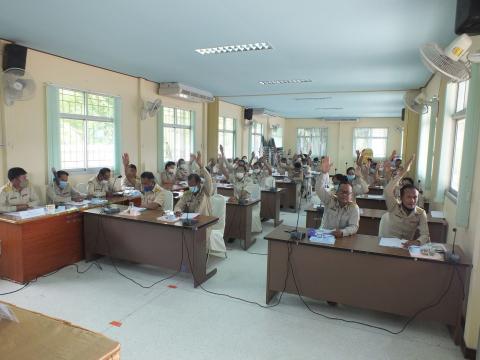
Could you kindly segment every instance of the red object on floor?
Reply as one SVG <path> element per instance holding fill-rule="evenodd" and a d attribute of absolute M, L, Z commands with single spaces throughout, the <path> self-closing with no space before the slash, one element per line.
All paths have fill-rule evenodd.
<path fill-rule="evenodd" d="M 122 325 L 122 323 L 117 321 L 114 321 L 110 322 L 111 325 L 117 327 L 121 327 Z"/>
<path fill-rule="evenodd" d="M 168 285 L 168 287 L 174 289 L 178 287 L 175 285 Z"/>

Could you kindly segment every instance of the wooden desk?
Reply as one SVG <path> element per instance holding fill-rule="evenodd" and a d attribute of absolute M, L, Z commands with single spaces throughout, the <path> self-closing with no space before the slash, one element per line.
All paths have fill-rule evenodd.
<path fill-rule="evenodd" d="M 275 192 L 268 190 L 261 190 L 261 208 L 260 217 L 263 219 L 271 220 L 270 219 L 274 220 L 274 226 L 277 226 L 283 222 L 280 218 L 280 208 L 281 198 L 286 189 L 280 188 L 276 188 Z M 230 184 L 217 184 L 217 193 L 224 196 L 233 197 L 233 186 Z"/>
<path fill-rule="evenodd" d="M 121 214 L 103 214 L 101 209 L 92 209 L 84 212 L 84 226 L 85 256 L 86 260 L 93 260 L 96 256 L 101 255 L 165 268 L 177 271 L 184 268 L 194 275 L 194 286 L 196 287 L 215 274 L 217 270 L 215 269 L 207 273 L 206 268 L 207 249 L 206 244 L 206 229 L 218 221 L 216 217 L 199 216 L 195 228 L 182 226 L 181 222 L 169 223 L 156 220 L 162 215 L 162 211 L 148 210 L 135 217 Z M 121 206 L 122 211 L 127 208 L 125 206 Z"/>
<path fill-rule="evenodd" d="M 70 207 L 67 211 L 51 215 L 47 215 L 21 220 L 5 213 L 0 215 L 0 244 L 1 248 L 0 263 L 0 277 L 21 283 L 25 283 L 62 267 L 79 261 L 84 258 L 83 239 L 83 218 L 82 211 L 90 208 L 106 206 L 103 204 L 91 204 L 82 208 Z M 122 196 L 115 196 L 107 199 L 111 203 L 128 203 L 133 200 Z"/>
<path fill-rule="evenodd" d="M 361 212 L 358 233 L 359 234 L 378 236 L 381 217 L 387 212 L 386 210 L 370 209 L 360 209 Z M 448 232 L 448 222 L 444 219 L 434 218 L 427 214 L 428 225 L 431 239 L 432 242 L 446 243 Z M 306 212 L 306 228 L 318 228 L 320 227 L 323 214 L 323 208 L 317 209 L 312 206 L 305 210 Z"/>
<path fill-rule="evenodd" d="M 280 220 L 280 206 L 282 194 L 286 191 L 282 188 L 276 188 L 275 191 L 266 190 L 262 190 L 261 195 L 261 208 L 260 217 L 263 219 L 272 219 L 274 222 L 274 226 L 276 227 L 281 224 L 284 220 Z"/>
<path fill-rule="evenodd" d="M 276 187 L 286 190 L 281 194 L 281 198 L 280 205 L 284 210 L 296 211 L 297 198 L 296 183 L 292 181 L 276 180 Z"/>
<path fill-rule="evenodd" d="M 253 200 L 241 205 L 236 201 L 227 201 L 226 206 L 225 226 L 224 233 L 224 239 L 236 238 L 244 241 L 243 249 L 246 250 L 257 240 L 252 237 L 252 214 L 253 206 L 259 203 L 259 199 L 256 200 Z"/>
<path fill-rule="evenodd" d="M 356 307 L 389 313 L 407 317 L 413 316 L 418 310 L 435 303 L 446 290 L 451 280 L 450 287 L 439 304 L 419 314 L 418 318 L 440 322 L 454 327 L 455 340 L 459 341 L 461 333 L 461 318 L 463 302 L 463 285 L 471 268 L 461 249 L 456 250 L 462 259 L 459 265 L 454 265 L 441 261 L 418 259 L 411 258 L 407 250 L 379 246 L 377 237 L 365 235 L 356 235 L 336 240 L 333 246 L 310 243 L 307 238 L 297 243 L 289 240 L 289 235 L 285 230 L 292 231 L 293 227 L 281 225 L 265 237 L 268 243 L 266 302 L 270 302 L 275 294 L 283 290 L 287 279 L 285 292 L 294 294 L 298 293 L 288 263 L 288 252 L 291 251 L 290 260 L 301 295 L 318 300 L 325 300 Z"/>
<path fill-rule="evenodd" d="M 386 198 L 382 195 L 363 194 L 365 195 L 360 195 L 356 197 L 356 202 L 359 207 L 362 208 L 374 209 L 387 210 L 385 199 Z M 428 214 L 429 210 L 429 202 L 425 200 L 424 203 L 424 209 Z"/>
<path fill-rule="evenodd" d="M 15 360 L 24 359 L 47 360 L 55 359 L 70 360 L 82 359 L 101 360 L 120 360 L 120 344 L 103 335 L 74 325 L 66 321 L 49 317 L 40 313 L 31 311 L 0 301 L 0 303 L 5 304 L 12 310 L 20 323 L 5 321 L 0 321 L 0 332 L 2 340 L 0 344 L 1 360 Z"/>
<path fill-rule="evenodd" d="M 373 195 L 383 195 L 384 187 L 382 186 L 369 186 L 369 190 L 368 194 Z"/>

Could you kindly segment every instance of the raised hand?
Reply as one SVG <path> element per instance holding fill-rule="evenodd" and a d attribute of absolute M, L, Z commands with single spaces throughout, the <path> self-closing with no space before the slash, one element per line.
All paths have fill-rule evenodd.
<path fill-rule="evenodd" d="M 330 170 L 333 165 L 334 164 L 330 162 L 330 158 L 331 157 L 327 156 L 322 160 L 321 167 L 322 174 L 323 173 L 329 173 Z"/>
<path fill-rule="evenodd" d="M 204 167 L 203 166 L 203 163 L 201 155 L 201 152 L 199 151 L 197 152 L 196 161 L 200 168 Z"/>
<path fill-rule="evenodd" d="M 355 176 L 359 178 L 363 177 L 362 176 L 362 174 L 360 166 L 356 165 L 355 166 Z"/>
<path fill-rule="evenodd" d="M 124 153 L 122 156 L 122 162 L 125 168 L 126 167 L 128 166 L 130 162 L 129 161 L 129 157 L 128 153 Z"/>
<path fill-rule="evenodd" d="M 223 145 L 220 145 L 219 147 L 221 155 L 224 156 L 224 150 Z"/>
<path fill-rule="evenodd" d="M 415 154 L 413 154 L 408 161 L 405 167 L 402 172 L 402 174 L 404 174 L 410 171 L 410 169 L 415 159 Z"/>

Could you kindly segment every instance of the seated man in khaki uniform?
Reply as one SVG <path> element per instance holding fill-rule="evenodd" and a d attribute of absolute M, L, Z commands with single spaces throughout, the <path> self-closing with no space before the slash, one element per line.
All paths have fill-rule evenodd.
<path fill-rule="evenodd" d="M 9 169 L 7 177 L 8 175 L 9 182 L 0 189 L 0 212 L 11 212 L 27 210 L 29 208 L 39 205 L 39 200 L 37 195 L 31 187 L 27 179 L 27 173 L 23 168 L 16 167 Z"/>
<path fill-rule="evenodd" d="M 322 163 L 321 172 L 322 179 L 316 183 L 316 192 L 324 205 L 324 212 L 321 227 L 325 229 L 335 230 L 331 233 L 336 237 L 340 237 L 349 236 L 355 234 L 358 230 L 359 225 L 360 213 L 358 205 L 352 201 L 353 190 L 351 184 L 342 180 L 335 194 L 325 188 L 320 184 L 324 183 L 329 175 L 329 170 L 331 166 L 329 157 L 325 157 Z"/>
<path fill-rule="evenodd" d="M 383 236 L 390 237 L 394 237 L 407 240 L 403 245 L 405 247 L 424 244 L 430 240 L 429 231 L 426 212 L 421 208 L 417 206 L 419 193 L 417 188 L 410 184 L 404 185 L 400 190 L 400 201 L 395 196 L 395 189 L 408 171 L 409 171 L 415 157 L 413 155 L 405 167 L 398 172 L 397 176 L 392 179 L 384 189 L 384 194 L 389 215 L 388 225 L 384 230 Z M 415 239 L 417 229 L 419 233 L 419 237 Z"/>
<path fill-rule="evenodd" d="M 143 172 L 141 175 L 142 192 L 142 196 L 141 207 L 143 207 L 152 210 L 165 210 L 165 194 L 166 190 L 161 187 L 155 182 L 155 178 L 152 172 Z"/>
<path fill-rule="evenodd" d="M 135 165 L 130 163 L 128 153 L 124 153 L 122 157 L 122 161 L 124 168 L 125 177 L 122 178 L 121 182 L 121 186 L 122 190 L 129 188 L 133 188 L 136 190 L 141 190 L 141 183 L 140 179 L 137 175 L 137 169 Z"/>
<path fill-rule="evenodd" d="M 171 161 L 168 161 L 165 165 L 164 171 L 160 173 L 160 184 L 162 188 L 166 189 L 171 190 L 173 186 L 176 182 L 176 176 L 175 163 Z"/>
<path fill-rule="evenodd" d="M 244 161 L 240 160 L 234 170 L 228 170 L 225 166 L 226 161 L 225 159 L 224 150 L 222 145 L 220 145 L 220 149 L 222 161 L 220 163 L 220 170 L 226 179 L 233 185 L 234 191 L 234 198 L 239 201 L 245 201 L 250 197 L 250 193 L 248 189 L 253 183 L 252 179 L 248 175 L 248 171 Z"/>
<path fill-rule="evenodd" d="M 111 171 L 107 168 L 101 168 L 96 176 L 92 178 L 88 181 L 87 194 L 89 198 L 94 197 L 103 197 L 110 196 L 113 192 L 113 186 L 110 182 L 110 177 Z"/>
<path fill-rule="evenodd" d="M 61 170 L 56 172 L 56 176 L 52 184 L 48 186 L 47 191 L 47 198 L 49 202 L 52 202 L 56 205 L 73 201 L 81 201 L 82 197 L 79 192 L 72 187 L 68 181 L 69 174 L 65 171 Z"/>
<path fill-rule="evenodd" d="M 354 199 L 359 195 L 363 195 L 369 192 L 369 186 L 367 182 L 362 178 L 361 168 L 357 165 L 354 169 L 354 167 L 350 167 L 347 169 L 347 173 L 346 178 L 347 176 L 348 182 L 352 185 L 353 191 L 353 199 Z"/>
<path fill-rule="evenodd" d="M 212 216 L 212 208 L 210 198 L 213 194 L 213 189 L 211 176 L 204 166 L 200 151 L 194 159 L 199 167 L 199 174 L 190 174 L 188 177 L 188 182 L 189 190 L 185 192 L 176 205 L 174 209 L 177 216 L 179 216 L 183 213 L 198 213 L 205 216 Z M 204 183 L 202 185 L 200 176 L 204 178 Z"/>

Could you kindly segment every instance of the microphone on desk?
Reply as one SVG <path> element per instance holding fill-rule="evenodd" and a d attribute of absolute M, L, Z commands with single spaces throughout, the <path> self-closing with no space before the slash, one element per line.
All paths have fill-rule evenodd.
<path fill-rule="evenodd" d="M 451 263 L 456 264 L 460 262 L 460 257 L 459 255 L 455 253 L 455 246 L 456 240 L 457 230 L 458 229 L 454 228 L 452 230 L 454 233 L 454 238 L 452 246 L 452 251 L 447 251 L 445 254 L 445 258 L 447 262 Z"/>
<path fill-rule="evenodd" d="M 196 225 L 197 221 L 194 219 L 189 219 L 188 215 L 189 213 L 189 206 L 187 201 L 185 205 L 186 207 L 186 219 L 183 219 L 182 221 L 182 225 L 185 226 L 192 227 Z"/>

